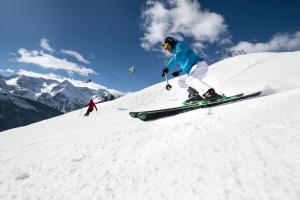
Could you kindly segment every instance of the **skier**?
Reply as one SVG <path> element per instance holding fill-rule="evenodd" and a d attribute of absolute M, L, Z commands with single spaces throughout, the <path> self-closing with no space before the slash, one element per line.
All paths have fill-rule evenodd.
<path fill-rule="evenodd" d="M 94 106 L 97 112 L 97 108 L 96 105 L 93 101 L 92 99 L 91 99 L 88 104 L 84 105 L 87 106 L 88 106 L 87 112 L 83 115 L 85 116 L 89 116 L 89 115 L 91 111 L 92 113 Z"/>
<path fill-rule="evenodd" d="M 201 80 L 205 77 L 208 70 L 208 66 L 206 62 L 194 53 L 190 46 L 185 43 L 181 41 L 178 41 L 172 37 L 166 37 L 162 43 L 162 48 L 167 51 L 173 54 L 169 61 L 167 65 L 162 71 L 162 77 L 167 76 L 169 69 L 175 66 L 180 66 L 180 70 L 173 72 L 172 74 L 175 78 L 181 74 L 179 73 L 185 73 L 189 75 L 179 79 L 178 83 L 181 88 L 187 88 L 188 96 L 188 100 L 186 100 L 187 103 L 202 100 L 203 98 L 209 100 L 215 100 L 223 97 L 216 93 L 214 89 L 211 86 Z M 195 88 L 202 91 L 203 95 L 201 97 L 198 92 Z"/>

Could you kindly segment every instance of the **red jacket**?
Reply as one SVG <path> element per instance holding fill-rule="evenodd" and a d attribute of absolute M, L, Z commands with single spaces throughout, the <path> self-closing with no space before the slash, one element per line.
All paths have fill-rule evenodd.
<path fill-rule="evenodd" d="M 88 108 L 93 110 L 94 106 L 97 111 L 97 108 L 94 102 L 90 101 L 87 105 L 86 103 L 86 106 L 90 107 Z"/>

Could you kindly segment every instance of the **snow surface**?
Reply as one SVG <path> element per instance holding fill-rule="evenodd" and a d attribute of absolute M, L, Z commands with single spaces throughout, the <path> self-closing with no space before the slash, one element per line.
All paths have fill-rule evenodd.
<path fill-rule="evenodd" d="M 186 92 L 176 86 L 177 78 L 170 80 L 174 88 L 170 91 L 166 91 L 164 82 L 152 86 L 113 101 L 98 104 L 98 112 L 92 112 L 90 117 L 81 117 L 86 110 L 79 110 L 31 125 L 6 131 L 0 133 L 0 199 L 56 199 L 62 200 L 103 199 L 133 200 L 142 199 L 215 200 L 219 199 L 242 200 L 300 200 L 300 194 L 300 78 L 300 52 L 289 52 L 287 53 L 265 53 L 249 54 L 226 59 L 211 66 L 206 81 L 214 86 L 221 93 L 232 94 L 263 89 L 265 94 L 261 97 L 209 109 L 197 110 L 171 117 L 153 121 L 145 122 L 132 118 L 128 115 L 128 111 L 144 110 L 169 106 L 178 106 L 186 97 Z"/>

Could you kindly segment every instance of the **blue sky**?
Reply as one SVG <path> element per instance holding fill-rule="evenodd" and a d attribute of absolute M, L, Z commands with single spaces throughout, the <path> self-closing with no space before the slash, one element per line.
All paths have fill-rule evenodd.
<path fill-rule="evenodd" d="M 226 48 L 229 53 L 236 54 L 240 52 L 287 51 L 300 50 L 300 0 L 291 0 L 283 2 L 279 0 L 255 0 L 242 2 L 238 0 L 219 1 L 215 0 L 184 0 L 144 1 L 132 0 L 128 1 L 116 0 L 103 1 L 92 0 L 0 0 L 0 74 L 8 76 L 16 73 L 21 69 L 43 74 L 53 73 L 59 76 L 71 77 L 75 79 L 85 80 L 89 72 L 93 81 L 107 87 L 125 91 L 136 91 L 162 81 L 161 72 L 166 55 L 160 48 L 161 41 L 165 36 L 172 35 L 189 43 L 200 54 L 204 55 L 207 62 L 211 64 L 221 59 L 224 55 L 216 54 L 217 50 Z M 135 74 L 129 74 L 127 70 L 132 65 L 136 66 Z"/>

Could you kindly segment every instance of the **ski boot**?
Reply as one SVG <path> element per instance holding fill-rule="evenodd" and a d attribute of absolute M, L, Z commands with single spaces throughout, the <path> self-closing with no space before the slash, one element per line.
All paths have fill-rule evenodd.
<path fill-rule="evenodd" d="M 196 104 L 200 101 L 203 100 L 203 97 L 200 96 L 198 92 L 198 91 L 191 87 L 190 86 L 187 90 L 189 94 L 188 93 L 188 98 L 184 103 L 185 105 Z"/>
<path fill-rule="evenodd" d="M 209 90 L 202 95 L 203 96 L 205 100 L 214 101 L 216 101 L 223 98 L 223 96 L 218 94 L 218 92 L 217 94 L 213 88 L 210 88 Z"/>

